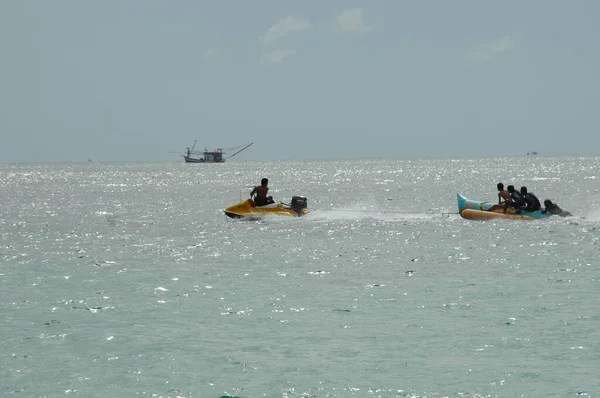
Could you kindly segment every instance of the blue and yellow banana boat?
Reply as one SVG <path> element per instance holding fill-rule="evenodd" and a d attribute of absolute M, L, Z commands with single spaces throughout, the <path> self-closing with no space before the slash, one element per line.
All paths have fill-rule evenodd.
<path fill-rule="evenodd" d="M 458 209 L 459 214 L 465 219 L 476 220 L 501 219 L 532 220 L 546 218 L 552 216 L 552 213 L 547 213 L 540 210 L 534 212 L 522 211 L 518 214 L 515 213 L 515 209 L 509 208 L 505 214 L 502 208 L 489 211 L 495 203 L 471 200 L 457 193 Z"/>

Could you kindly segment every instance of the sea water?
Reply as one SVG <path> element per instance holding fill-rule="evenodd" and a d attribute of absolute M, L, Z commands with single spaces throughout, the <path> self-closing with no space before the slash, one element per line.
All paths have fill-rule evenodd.
<path fill-rule="evenodd" d="M 600 396 L 600 196 L 600 157 L 560 157 L 526 156 L 509 158 L 471 158 L 230 162 L 223 164 L 156 163 L 152 164 L 0 164 L 0 395 L 19 397 L 515 397 Z M 476 200 L 497 200 L 496 183 L 526 186 L 542 200 L 550 198 L 575 216 L 534 221 L 497 220 L 469 222 L 456 214 L 456 192 Z M 269 177 L 270 193 L 276 201 L 290 202 L 292 195 L 307 196 L 310 214 L 301 218 L 270 217 L 257 221 L 231 220 L 224 215 L 223 208 L 249 197 L 250 188 Z"/>

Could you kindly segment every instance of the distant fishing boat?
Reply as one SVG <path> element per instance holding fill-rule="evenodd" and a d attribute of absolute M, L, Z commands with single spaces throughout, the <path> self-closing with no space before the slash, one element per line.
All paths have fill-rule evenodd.
<path fill-rule="evenodd" d="M 224 163 L 226 159 L 234 156 L 251 146 L 253 142 L 249 144 L 227 149 L 228 150 L 233 151 L 237 150 L 238 151 L 227 157 L 222 156 L 227 153 L 221 148 L 218 148 L 214 150 L 209 151 L 206 147 L 204 151 L 196 151 L 194 150 L 197 140 L 196 140 L 191 148 L 186 146 L 186 152 L 183 156 L 186 163 Z"/>

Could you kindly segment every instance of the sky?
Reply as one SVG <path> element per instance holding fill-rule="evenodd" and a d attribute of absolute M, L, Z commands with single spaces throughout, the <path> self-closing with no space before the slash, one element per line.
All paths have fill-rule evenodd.
<path fill-rule="evenodd" d="M 230 148 L 255 143 L 230 161 L 479 156 L 519 156 L 535 150 L 541 155 L 584 155 L 600 153 L 600 0 L 509 0 L 505 1 L 445 0 L 356 2 L 335 0 L 280 1 L 132 0 L 21 0 L 0 2 L 0 162 L 125 162 L 182 161 L 180 154 L 197 140 L 196 149 Z"/>

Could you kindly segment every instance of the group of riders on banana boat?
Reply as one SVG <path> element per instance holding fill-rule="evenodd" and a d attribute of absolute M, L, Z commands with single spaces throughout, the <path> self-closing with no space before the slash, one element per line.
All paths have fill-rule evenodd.
<path fill-rule="evenodd" d="M 518 192 L 511 184 L 504 190 L 504 184 L 500 182 L 497 185 L 499 203 L 486 210 L 489 211 L 497 211 L 498 209 L 502 209 L 503 213 L 507 213 L 507 210 L 511 209 L 511 213 L 519 214 L 523 211 L 530 212 L 540 211 L 543 213 L 548 213 L 565 217 L 573 215 L 570 212 L 562 210 L 556 203 L 554 203 L 549 199 L 544 200 L 544 207 L 543 209 L 540 202 L 534 193 L 528 191 L 527 187 L 522 186 Z"/>

